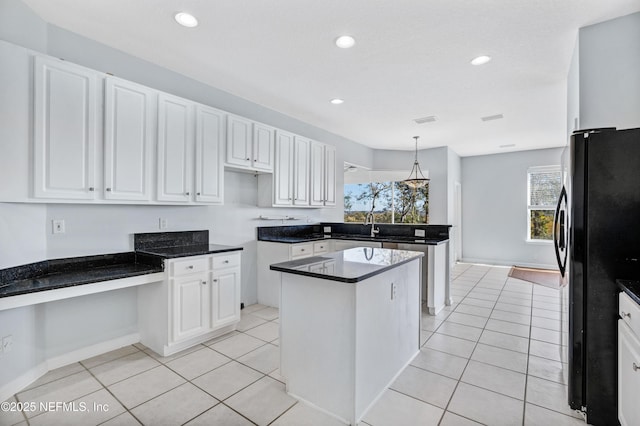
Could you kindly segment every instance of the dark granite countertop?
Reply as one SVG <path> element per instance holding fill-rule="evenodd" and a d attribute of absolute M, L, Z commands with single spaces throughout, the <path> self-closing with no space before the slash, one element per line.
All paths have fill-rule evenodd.
<path fill-rule="evenodd" d="M 0 297 L 6 297 L 105 281 L 163 272 L 163 261 L 159 258 L 133 252 L 120 253 L 49 260 L 0 270 Z"/>
<path fill-rule="evenodd" d="M 640 281 L 636 280 L 625 280 L 619 279 L 616 281 L 618 286 L 637 303 L 640 304 Z"/>
<path fill-rule="evenodd" d="M 266 236 L 258 238 L 261 241 L 287 243 L 291 244 L 296 243 L 312 242 L 317 241 L 331 239 L 358 241 L 365 241 L 372 242 L 410 244 L 433 245 L 443 244 L 448 241 L 448 238 L 430 239 L 410 237 L 392 236 L 372 237 L 365 235 L 343 234 L 321 234 L 319 235 L 312 235 L 304 237 L 278 236 Z"/>
<path fill-rule="evenodd" d="M 155 256 L 165 259 L 184 257 L 202 255 L 219 253 L 244 250 L 240 247 L 212 244 L 199 244 L 197 245 L 176 246 L 166 247 L 161 247 L 142 249 L 137 250 L 137 252 Z"/>
<path fill-rule="evenodd" d="M 403 264 L 424 256 L 422 252 L 376 248 L 354 248 L 347 250 L 291 261 L 274 264 L 270 266 L 271 270 L 323 279 L 348 283 L 356 283 L 367 279 Z"/>

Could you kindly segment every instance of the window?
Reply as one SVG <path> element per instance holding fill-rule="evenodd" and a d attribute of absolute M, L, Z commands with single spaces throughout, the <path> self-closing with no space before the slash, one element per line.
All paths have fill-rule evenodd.
<path fill-rule="evenodd" d="M 378 182 L 351 184 L 344 184 L 344 222 L 364 222 L 367 213 L 374 212 L 376 223 L 428 223 L 428 185 L 423 189 L 414 190 L 400 181 L 391 181 L 387 182 Z"/>
<path fill-rule="evenodd" d="M 552 240 L 553 222 L 556 204 L 560 194 L 562 186 L 562 178 L 561 171 L 559 166 L 547 166 L 545 167 L 531 167 L 528 171 L 528 240 L 537 241 Z"/>

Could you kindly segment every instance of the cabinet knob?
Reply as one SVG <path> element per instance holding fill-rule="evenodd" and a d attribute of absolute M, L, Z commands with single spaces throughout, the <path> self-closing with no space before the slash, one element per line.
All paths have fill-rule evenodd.
<path fill-rule="evenodd" d="M 93 187 L 89 187 L 88 190 L 92 192 L 96 189 Z"/>
<path fill-rule="evenodd" d="M 202 284 L 205 285 L 207 284 L 207 281 L 202 281 Z"/>
<path fill-rule="evenodd" d="M 185 195 L 189 196 L 190 194 L 190 192 L 186 192 Z"/>
<path fill-rule="evenodd" d="M 640 369 L 640 368 L 634 361 L 632 368 L 633 366 L 633 370 L 636 371 L 639 369 Z"/>
<path fill-rule="evenodd" d="M 630 313 L 626 313 L 623 311 L 621 311 L 621 316 L 622 318 L 629 317 L 630 319 L 631 315 Z"/>
<path fill-rule="evenodd" d="M 189 265 L 188 267 L 187 265 L 187 269 L 194 269 L 194 266 L 193 265 Z"/>
<path fill-rule="evenodd" d="M 247 161 L 250 161 L 250 158 L 246 158 Z"/>
<path fill-rule="evenodd" d="M 106 188 L 107 193 L 108 192 L 111 192 L 111 188 Z"/>
<path fill-rule="evenodd" d="M 306 251 L 304 250 L 306 249 L 301 249 L 302 252 Z"/>
<path fill-rule="evenodd" d="M 198 192 L 195 194 L 199 196 L 202 194 L 199 192 Z"/>
<path fill-rule="evenodd" d="M 228 264 L 229 262 L 229 260 L 224 260 L 224 262 L 222 263 Z"/>
<path fill-rule="evenodd" d="M 213 279 L 213 282 L 218 282 L 218 279 Z"/>

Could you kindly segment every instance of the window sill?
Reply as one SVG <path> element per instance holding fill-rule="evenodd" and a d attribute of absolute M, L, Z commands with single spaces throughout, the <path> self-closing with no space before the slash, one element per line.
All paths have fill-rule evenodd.
<path fill-rule="evenodd" d="M 528 244 L 539 245 L 551 245 L 553 244 L 553 240 L 543 240 L 531 239 L 527 239 L 524 241 Z"/>

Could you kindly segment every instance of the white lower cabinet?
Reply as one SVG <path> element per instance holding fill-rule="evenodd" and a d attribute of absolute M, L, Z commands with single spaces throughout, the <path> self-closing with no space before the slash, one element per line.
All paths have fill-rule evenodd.
<path fill-rule="evenodd" d="M 333 240 L 328 239 L 320 241 L 289 244 L 276 242 L 258 241 L 257 248 L 257 289 L 258 303 L 269 306 L 275 307 L 279 307 L 281 272 L 269 270 L 271 264 L 321 255 L 328 252 L 334 251 L 333 244 Z M 327 265 L 320 265 L 321 268 Z"/>
<path fill-rule="evenodd" d="M 234 330 L 240 319 L 241 275 L 241 253 L 237 251 L 217 254 L 165 260 L 165 280 L 157 285 L 144 286 L 139 289 L 139 318 L 141 343 L 161 355 L 166 356 Z"/>
<path fill-rule="evenodd" d="M 640 323 L 638 319 L 640 315 L 640 306 L 624 293 L 620 293 L 619 302 L 620 319 L 618 323 L 618 418 L 621 426 L 629 426 L 640 425 L 640 406 L 637 401 L 640 393 Z"/>

